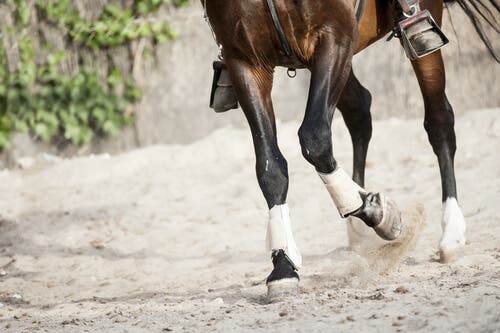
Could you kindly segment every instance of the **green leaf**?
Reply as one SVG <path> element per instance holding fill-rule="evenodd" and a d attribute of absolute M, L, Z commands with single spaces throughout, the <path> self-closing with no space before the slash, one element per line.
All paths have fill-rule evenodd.
<path fill-rule="evenodd" d="M 122 76 L 121 72 L 117 69 L 116 68 L 112 70 L 107 79 L 107 83 L 112 87 L 115 87 L 119 85 L 122 81 Z"/>
<path fill-rule="evenodd" d="M 25 133 L 29 132 L 29 128 L 28 123 L 22 120 L 19 119 L 15 121 L 15 125 L 14 126 L 16 131 L 23 133 Z"/>
<path fill-rule="evenodd" d="M 29 7 L 24 2 L 24 1 L 19 3 L 17 7 L 17 15 L 20 22 L 23 26 L 26 26 L 28 24 L 30 15 Z"/>
<path fill-rule="evenodd" d="M 47 125 L 43 123 L 37 123 L 35 126 L 34 130 L 35 134 L 41 138 L 42 138 L 42 140 L 46 141 L 50 140 L 51 136 L 51 134 Z"/>

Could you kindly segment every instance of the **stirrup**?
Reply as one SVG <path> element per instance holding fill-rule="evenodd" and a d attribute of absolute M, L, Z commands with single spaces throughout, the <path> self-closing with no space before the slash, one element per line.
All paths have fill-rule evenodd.
<path fill-rule="evenodd" d="M 211 93 L 210 98 L 210 108 L 214 109 L 216 113 L 225 112 L 229 110 L 238 108 L 238 102 L 236 93 L 233 86 L 230 78 L 229 73 L 224 62 L 220 61 L 214 61 L 213 66 L 214 74 Z"/>
<path fill-rule="evenodd" d="M 428 10 L 420 11 L 417 6 L 416 9 L 409 15 L 405 14 L 407 18 L 399 22 L 398 25 L 399 30 L 403 47 L 407 56 L 410 60 L 414 60 L 423 57 L 440 49 L 447 44 L 448 44 L 449 40 L 439 27 Z"/>

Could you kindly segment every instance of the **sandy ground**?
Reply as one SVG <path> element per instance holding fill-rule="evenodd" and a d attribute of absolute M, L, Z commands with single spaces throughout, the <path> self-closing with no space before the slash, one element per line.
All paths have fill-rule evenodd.
<path fill-rule="evenodd" d="M 458 118 L 456 126 L 459 143 L 456 165 L 461 202 L 468 224 L 468 241 L 463 257 L 449 264 L 438 264 L 436 250 L 440 236 L 441 196 L 438 167 L 420 120 L 388 120 L 375 122 L 367 172 L 368 188 L 388 193 L 403 207 L 419 202 L 426 207 L 426 223 L 414 250 L 404 254 L 400 262 L 386 257 L 393 269 L 384 272 L 368 259 L 347 249 L 346 222 L 340 219 L 318 177 L 301 156 L 296 133 L 299 123 L 279 124 L 281 147 L 289 162 L 290 178 L 289 201 L 296 239 L 304 257 L 300 296 L 284 302 L 268 304 L 264 296 L 266 291 L 264 280 L 272 267 L 264 246 L 267 208 L 254 176 L 254 159 L 249 130 L 222 129 L 201 141 L 188 145 L 155 146 L 112 157 L 99 156 L 60 160 L 44 158 L 23 161 L 25 169 L 0 172 L 0 332 L 56 332 L 267 331 L 404 332 L 408 331 L 441 332 L 500 332 L 500 216 L 498 212 L 500 197 L 500 118 L 496 109 L 470 112 Z M 341 119 L 334 124 L 336 157 L 349 170 L 351 163 L 351 144 Z"/>

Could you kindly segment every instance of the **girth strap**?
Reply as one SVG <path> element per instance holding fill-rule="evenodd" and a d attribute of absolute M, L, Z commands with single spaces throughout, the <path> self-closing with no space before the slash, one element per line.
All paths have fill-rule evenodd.
<path fill-rule="evenodd" d="M 279 19 L 274 2 L 274 0 L 266 0 L 267 4 L 274 26 L 286 55 L 289 57 L 292 55 L 292 51 L 290 45 L 279 20 Z M 364 12 L 365 4 L 366 0 L 356 0 L 355 7 L 356 17 L 358 24 Z"/>
<path fill-rule="evenodd" d="M 291 48 L 289 43 L 286 37 L 280 22 L 279 19 L 274 2 L 274 0 L 266 0 L 274 26 L 276 30 L 281 43 L 284 50 L 287 56 L 291 56 L 292 54 Z"/>

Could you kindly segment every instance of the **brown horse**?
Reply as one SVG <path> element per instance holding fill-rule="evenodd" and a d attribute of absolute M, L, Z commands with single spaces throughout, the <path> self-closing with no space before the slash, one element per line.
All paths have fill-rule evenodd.
<path fill-rule="evenodd" d="M 342 216 L 357 216 L 383 238 L 391 241 L 399 236 L 402 225 L 399 211 L 394 203 L 382 194 L 366 192 L 363 188 L 367 151 L 372 132 L 370 109 L 371 95 L 360 83 L 352 72 L 351 61 L 353 56 L 390 32 L 399 18 L 390 0 L 367 0 L 364 12 L 359 23 L 355 19 L 354 0 L 275 0 L 276 11 L 291 49 L 290 55 L 285 52 L 272 20 L 265 0 L 206 0 L 206 10 L 218 41 L 223 47 L 223 55 L 240 103 L 251 129 L 256 155 L 256 168 L 258 181 L 270 210 L 267 237 L 268 250 L 272 251 L 274 268 L 267 280 L 269 294 L 273 296 L 296 289 L 298 284 L 297 271 L 301 264 L 301 257 L 293 239 L 286 200 L 288 187 L 287 163 L 278 146 L 271 93 L 275 66 L 306 68 L 311 71 L 310 91 L 304 118 L 298 134 L 304 157 L 315 167 Z M 454 127 L 454 114 L 445 93 L 445 71 L 441 53 L 438 51 L 412 62 L 424 99 L 425 109 L 425 129 L 438 160 L 441 174 L 444 211 L 442 224 L 443 234 L 439 247 L 442 261 L 447 260 L 465 244 L 465 220 L 456 200 L 457 194 L 454 170 L 454 157 L 456 146 Z M 335 161 L 332 149 L 332 118 L 336 107 L 340 110 L 351 135 L 354 152 L 354 164 L 352 180 Z M 420 7 L 428 10 L 441 26 L 444 0 L 421 0 Z"/>

